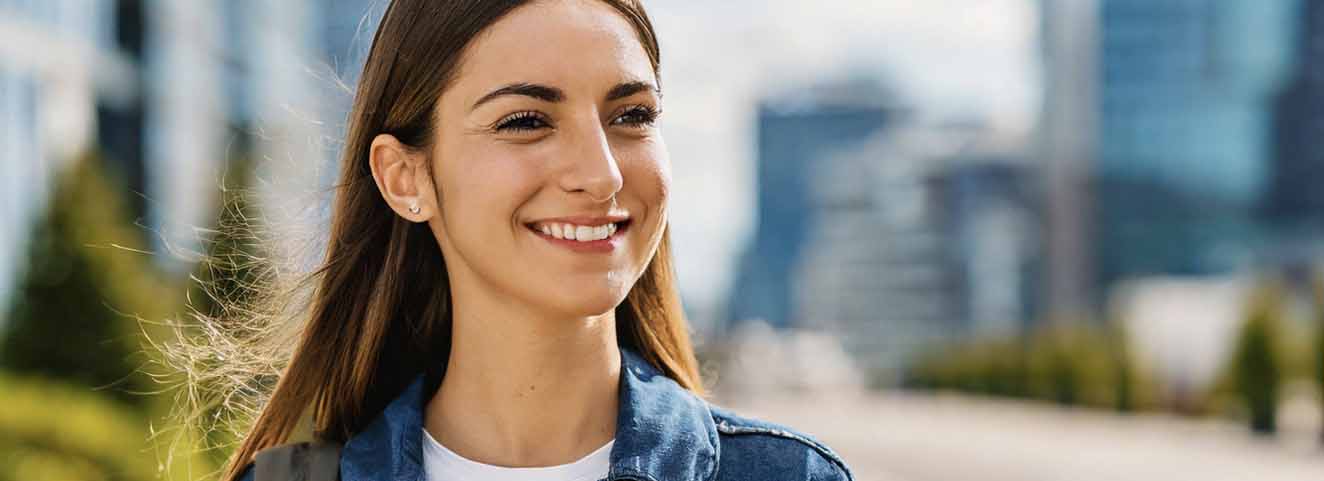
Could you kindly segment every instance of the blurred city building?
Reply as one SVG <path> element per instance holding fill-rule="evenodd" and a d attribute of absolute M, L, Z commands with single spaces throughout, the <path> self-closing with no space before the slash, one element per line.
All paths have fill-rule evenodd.
<path fill-rule="evenodd" d="M 1248 2 L 1193 0 L 1156 2 L 1145 0 L 1103 0 L 1099 10 L 1098 149 L 1093 175 L 1096 200 L 1094 208 L 1098 291 L 1095 300 L 1101 302 L 1110 287 L 1122 279 L 1155 275 L 1216 275 L 1254 267 L 1269 237 L 1257 212 L 1270 177 L 1272 98 L 1287 77 L 1294 1 Z"/>
<path fill-rule="evenodd" d="M 965 326 L 965 335 L 986 338 L 1007 338 L 1025 334 L 1042 312 L 1042 243 L 1038 234 L 1043 216 L 1043 208 L 1037 185 L 1039 177 L 1026 161 L 1027 156 L 1022 150 L 1025 142 L 1011 138 L 1011 143 L 1000 145 L 976 144 L 949 159 L 947 168 L 933 180 L 939 198 L 942 227 L 951 275 L 956 279 L 957 317 Z"/>
<path fill-rule="evenodd" d="M 262 195 L 272 199 L 291 199 L 314 191 L 334 179 L 335 142 L 351 97 L 345 84 L 353 81 L 365 55 L 367 42 L 354 32 L 373 29 L 384 7 L 365 0 L 186 2 L 140 0 L 0 1 L 0 161 L 6 173 L 0 193 L 0 302 L 9 297 L 33 216 L 42 209 L 55 170 L 82 155 L 94 154 L 130 192 L 128 199 L 146 237 L 164 254 L 154 257 L 164 268 L 188 269 L 188 252 L 199 248 L 199 228 L 211 227 L 221 184 L 225 180 L 227 163 L 239 156 L 260 157 L 264 178 L 276 179 Z M 270 214 L 278 221 L 302 214 L 275 209 Z"/>
<path fill-rule="evenodd" d="M 798 326 L 836 333 L 858 364 L 874 375 L 873 381 L 890 385 L 908 362 L 927 347 L 973 336 L 1012 336 L 1021 334 L 1033 310 L 1033 292 L 1037 287 L 1037 208 L 1021 140 L 1003 141 L 978 124 L 912 125 L 902 123 L 882 131 L 853 150 L 821 157 L 810 179 L 809 224 L 802 255 L 791 271 L 791 297 Z"/>
<path fill-rule="evenodd" d="M 1027 139 L 1001 138 L 996 128 L 973 120 L 930 125 L 910 118 L 887 89 L 867 82 L 817 86 L 764 102 L 758 116 L 759 213 L 754 241 L 742 258 L 730 304 L 731 336 L 740 337 L 740 323 L 759 319 L 791 335 L 804 329 L 835 334 L 856 365 L 870 372 L 871 382 L 894 386 L 907 363 L 928 347 L 974 336 L 1009 336 L 1022 334 L 1038 311 L 1041 260 L 1039 191 L 1025 151 Z"/>
<path fill-rule="evenodd" d="M 1278 233 L 1278 241 L 1275 246 L 1276 261 L 1289 265 L 1309 264 L 1313 260 L 1324 258 L 1324 149 L 1321 142 L 1324 137 L 1324 0 L 1307 0 L 1296 17 L 1299 30 L 1293 44 L 1295 69 L 1290 81 L 1278 97 L 1275 109 L 1273 162 L 1265 208 Z"/>
<path fill-rule="evenodd" d="M 886 369 L 898 366 L 916 351 L 957 328 L 956 282 L 945 267 L 949 261 L 931 180 L 943 155 L 952 148 L 942 137 L 945 133 L 896 125 L 853 150 L 814 159 L 815 170 L 809 178 L 810 196 L 805 218 L 809 220 L 803 251 L 790 273 L 791 298 L 797 323 L 837 334 L 844 345 L 865 367 Z"/>
<path fill-rule="evenodd" d="M 272 239 L 287 244 L 276 247 L 306 264 L 317 262 L 321 255 L 311 248 L 325 232 L 331 202 L 325 194 L 338 176 L 338 157 L 353 88 L 386 3 L 366 0 L 302 0 L 271 3 L 254 0 L 222 2 L 225 10 L 228 87 L 233 126 L 229 156 L 247 156 L 256 161 L 259 190 L 263 221 L 278 233 Z"/>
<path fill-rule="evenodd" d="M 811 330 L 834 333 L 857 365 L 874 375 L 872 381 L 892 385 L 905 365 L 926 347 L 971 336 L 1018 335 L 1036 310 L 1038 227 L 1037 199 L 1022 139 L 1002 139 L 980 122 L 952 122 L 930 126 L 908 119 L 883 88 L 865 83 L 819 86 L 763 103 L 759 117 L 759 217 L 754 243 L 744 256 L 731 302 L 732 335 L 739 337 L 741 321 L 761 320 L 783 331 Z"/>
<path fill-rule="evenodd" d="M 891 92 L 871 82 L 856 82 L 824 85 L 791 93 L 764 103 L 759 107 L 757 122 L 757 221 L 751 244 L 742 255 L 728 305 L 728 319 L 734 322 L 759 318 L 780 329 L 797 324 L 791 286 L 792 267 L 799 261 L 812 224 L 809 183 L 824 157 L 859 144 L 888 124 L 896 113 Z"/>
<path fill-rule="evenodd" d="M 1039 119 L 1037 144 L 1045 198 L 1042 228 L 1044 264 L 1043 313 L 1052 320 L 1069 319 L 1091 309 L 1095 290 L 1093 244 L 1093 199 L 1090 175 L 1096 154 L 1097 136 L 1097 78 L 1098 6 L 1096 0 L 1042 0 L 1040 4 L 1040 48 L 1042 59 L 1043 100 Z"/>
<path fill-rule="evenodd" d="M 229 129 L 232 110 L 224 91 L 228 53 L 222 19 L 227 12 L 224 2 L 184 2 L 154 1 L 145 3 L 148 21 L 144 24 L 147 52 L 141 75 L 144 82 L 146 121 L 143 139 L 146 146 L 143 161 L 148 171 L 146 218 L 140 224 L 152 232 L 150 240 L 157 251 L 183 254 L 199 248 L 198 228 L 211 228 L 215 213 L 220 181 L 217 177 L 224 168 L 231 135 Z M 178 271 L 192 268 L 190 259 L 161 254 L 155 258 L 161 266 Z"/>

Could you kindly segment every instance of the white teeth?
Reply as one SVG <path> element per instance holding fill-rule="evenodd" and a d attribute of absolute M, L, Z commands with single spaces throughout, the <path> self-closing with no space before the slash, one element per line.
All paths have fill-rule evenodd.
<path fill-rule="evenodd" d="M 540 224 L 535 228 L 540 231 L 545 235 L 560 239 L 584 241 L 592 241 L 605 239 L 614 235 L 618 231 L 618 227 L 615 223 L 610 223 L 599 226 L 582 226 L 570 224 L 554 223 L 548 224 Z"/>

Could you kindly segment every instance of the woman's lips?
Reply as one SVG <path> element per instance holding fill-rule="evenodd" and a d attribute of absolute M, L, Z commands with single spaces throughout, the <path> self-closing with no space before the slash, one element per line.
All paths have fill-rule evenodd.
<path fill-rule="evenodd" d="M 545 234 L 532 223 L 525 226 L 537 236 L 556 246 L 560 246 L 575 252 L 586 253 L 609 253 L 615 250 L 622 241 L 624 234 L 632 223 L 628 219 L 617 224 L 616 231 L 608 237 L 603 239 L 590 241 L 583 241 L 557 238 L 551 235 Z"/>

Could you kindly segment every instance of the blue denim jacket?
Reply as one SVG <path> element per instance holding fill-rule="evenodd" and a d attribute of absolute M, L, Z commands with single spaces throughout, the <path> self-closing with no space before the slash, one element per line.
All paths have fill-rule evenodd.
<path fill-rule="evenodd" d="M 621 385 L 615 442 L 610 455 L 610 470 L 605 480 L 664 481 L 701 481 L 854 480 L 842 459 L 824 444 L 807 435 L 784 426 L 740 416 L 705 401 L 668 378 L 632 350 L 621 347 Z M 407 388 L 365 430 L 349 439 L 343 448 L 340 463 L 341 481 L 424 481 L 422 459 L 423 408 L 428 399 L 421 376 Z M 252 481 L 252 469 L 241 478 Z"/>

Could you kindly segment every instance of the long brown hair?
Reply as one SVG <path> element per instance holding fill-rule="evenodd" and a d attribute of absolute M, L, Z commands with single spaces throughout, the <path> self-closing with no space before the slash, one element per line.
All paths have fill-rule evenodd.
<path fill-rule="evenodd" d="M 451 298 L 445 262 L 429 228 L 394 215 L 377 189 L 368 164 L 369 144 L 377 134 L 390 133 L 409 146 L 428 147 L 435 127 L 434 106 L 456 72 L 467 44 L 480 32 L 528 0 L 392 0 L 373 39 L 349 117 L 325 258 L 309 276 L 316 288 L 310 297 L 306 325 L 271 395 L 229 463 L 224 479 L 234 479 L 259 450 L 286 442 L 306 414 L 310 414 L 314 431 L 323 439 L 342 442 L 365 427 L 410 382 L 429 365 L 442 364 L 449 354 L 451 338 Z M 664 233 L 655 256 L 616 312 L 618 343 L 635 350 L 686 389 L 702 394 L 703 387 L 675 285 L 668 232 Z M 639 0 L 604 0 L 633 24 L 657 74 L 660 57 L 654 30 Z"/>

